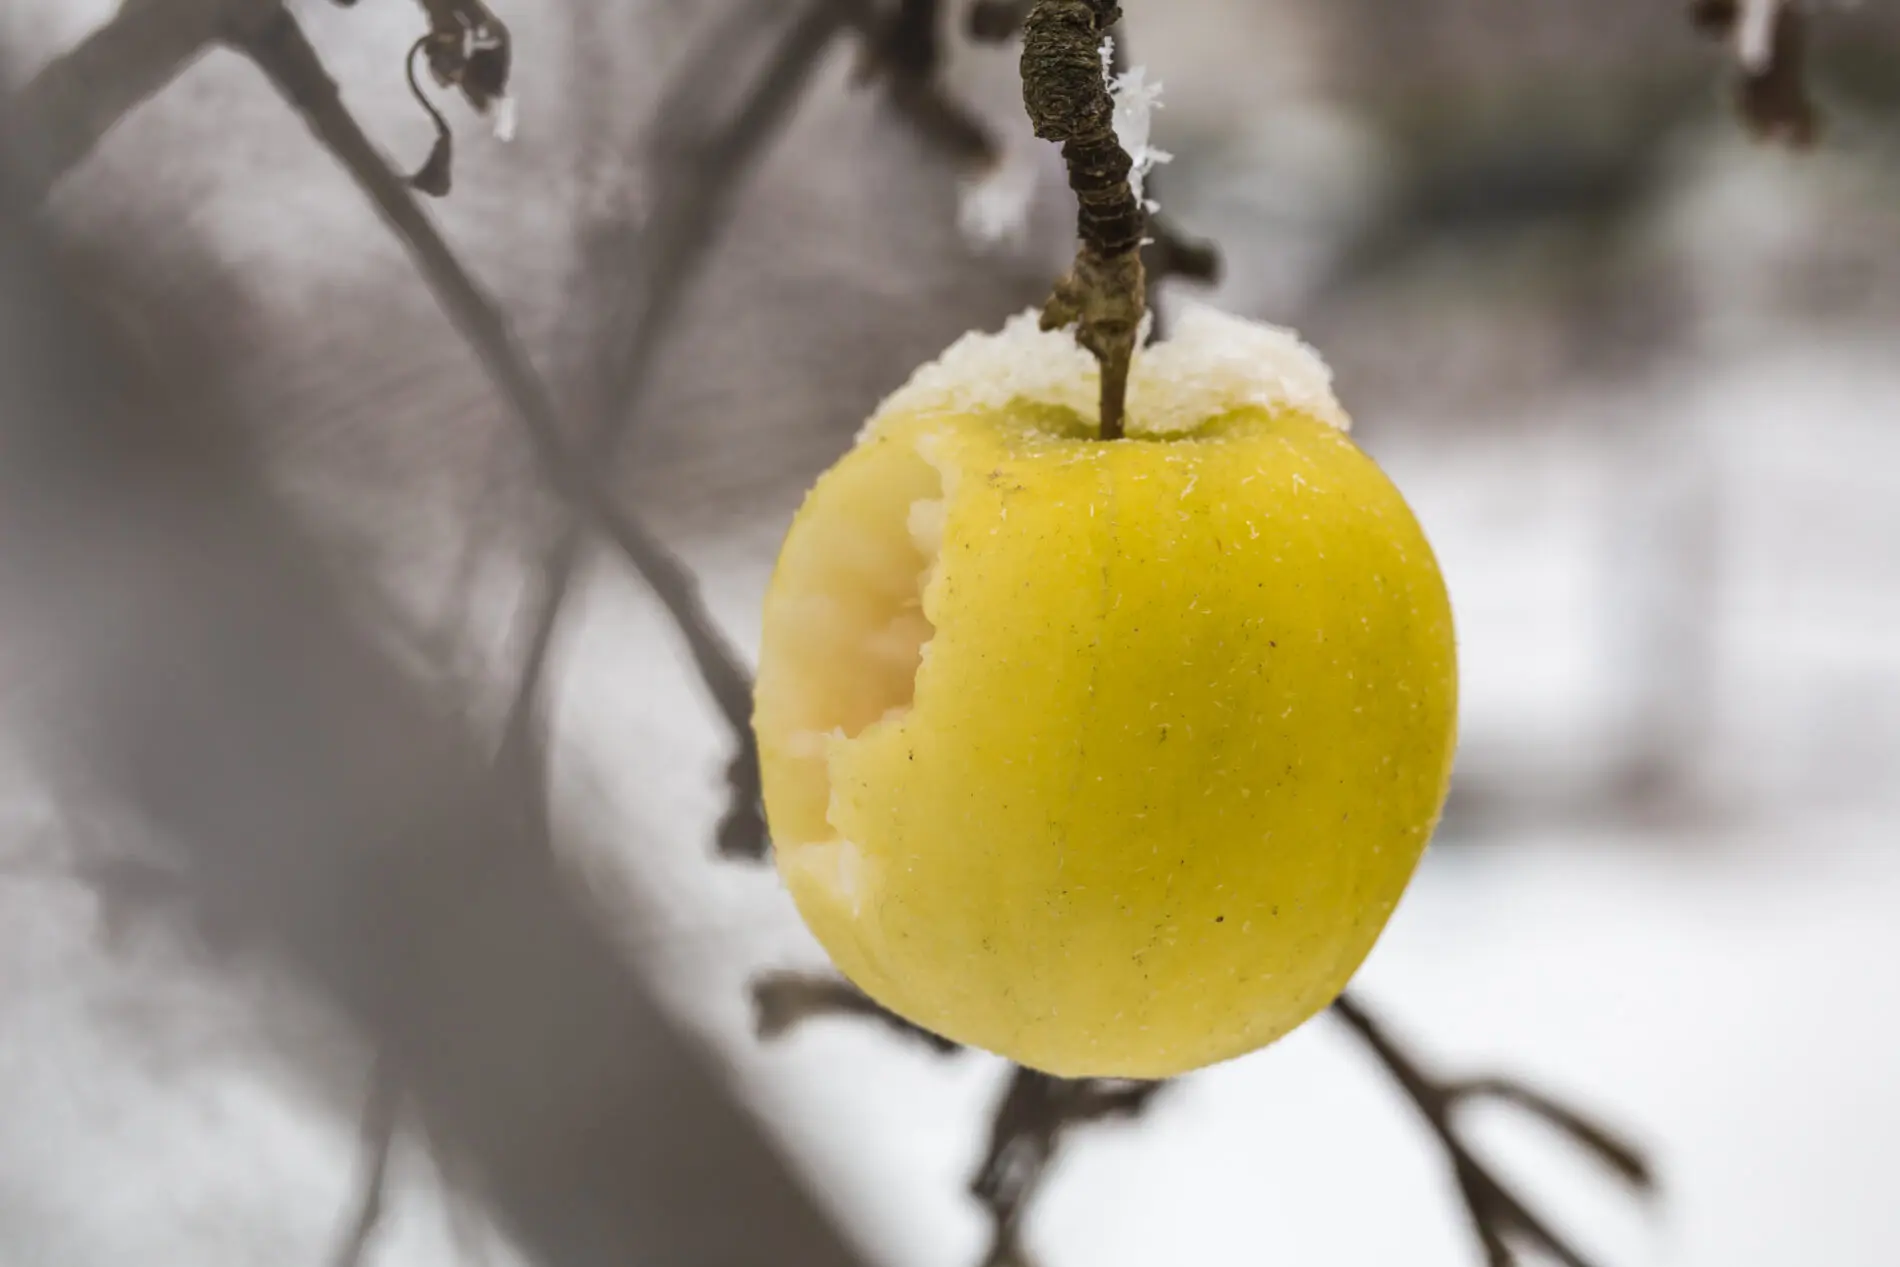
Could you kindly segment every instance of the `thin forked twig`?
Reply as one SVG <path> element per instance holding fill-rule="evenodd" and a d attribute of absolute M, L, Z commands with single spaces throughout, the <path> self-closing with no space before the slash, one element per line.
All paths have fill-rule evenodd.
<path fill-rule="evenodd" d="M 1168 1083 L 1101 1079 L 1062 1079 L 1017 1066 L 992 1118 L 988 1147 L 969 1188 L 992 1218 L 992 1240 L 983 1267 L 1011 1267 L 1029 1262 L 1022 1245 L 1022 1226 L 1030 1204 L 1058 1160 L 1060 1146 L 1071 1128 L 1143 1115 Z"/>
<path fill-rule="evenodd" d="M 1457 1108 L 1486 1098 L 1514 1104 L 1557 1127 L 1642 1194 L 1654 1191 L 1654 1175 L 1642 1155 L 1611 1132 L 1545 1096 L 1510 1080 L 1493 1078 L 1448 1082 L 1434 1080 L 1351 995 L 1342 995 L 1331 1008 L 1371 1049 L 1416 1107 L 1447 1154 L 1475 1232 L 1487 1256 L 1488 1267 L 1513 1267 L 1517 1260 L 1509 1245 L 1515 1237 L 1569 1267 L 1592 1267 L 1592 1261 L 1524 1204 L 1467 1146 L 1453 1118 Z"/>
<path fill-rule="evenodd" d="M 1349 993 L 1335 1001 L 1332 1011 L 1349 1025 L 1399 1083 L 1445 1149 L 1489 1267 L 1515 1267 L 1508 1239 L 1518 1237 L 1569 1267 L 1592 1267 L 1592 1262 L 1525 1205 L 1466 1145 L 1453 1118 L 1457 1109 L 1486 1099 L 1513 1105 L 1552 1125 L 1640 1193 L 1655 1190 L 1654 1172 L 1638 1150 L 1577 1111 L 1515 1081 L 1496 1077 L 1439 1082 Z M 992 1119 L 989 1146 L 971 1189 L 991 1215 L 995 1231 L 985 1267 L 1024 1263 L 1019 1234 L 1023 1213 L 1056 1155 L 1062 1135 L 1069 1127 L 1141 1113 L 1165 1083 L 1096 1079 L 1065 1080 L 1018 1067 Z M 771 974 L 753 982 L 761 1038 L 779 1038 L 808 1021 L 833 1015 L 868 1020 L 948 1054 L 960 1047 L 889 1012 L 842 979 L 797 974 Z"/>
<path fill-rule="evenodd" d="M 892 1033 L 921 1042 L 939 1054 L 946 1055 L 962 1050 L 961 1045 L 911 1022 L 887 1010 L 841 978 L 822 974 L 783 973 L 766 975 L 752 982 L 756 1036 L 768 1042 L 782 1037 L 806 1021 L 831 1016 L 870 1020 L 887 1028 Z"/>
<path fill-rule="evenodd" d="M 970 1182 L 969 1190 L 991 1219 L 992 1236 L 982 1267 L 1022 1267 L 1029 1262 L 1021 1242 L 1022 1224 L 1031 1202 L 1058 1158 L 1061 1143 L 1073 1127 L 1142 1115 L 1166 1083 L 1102 1078 L 1064 1079 L 1013 1065 L 1010 1080 L 992 1115 L 986 1151 Z M 781 972 L 760 977 L 753 982 L 758 1034 L 768 1040 L 782 1037 L 805 1022 L 832 1016 L 870 1021 L 908 1039 L 922 1041 L 939 1054 L 954 1054 L 963 1047 L 889 1011 L 839 977 Z"/>

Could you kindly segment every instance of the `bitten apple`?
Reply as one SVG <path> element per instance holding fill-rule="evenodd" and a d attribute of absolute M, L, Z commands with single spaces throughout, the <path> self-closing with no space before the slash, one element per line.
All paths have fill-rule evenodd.
<path fill-rule="evenodd" d="M 804 919 L 840 970 L 881 1004 L 928 1029 L 1057 1075 L 1169 1077 L 1267 1045 L 1322 1009 L 1342 990 L 1378 937 L 1420 859 L 1444 802 L 1456 736 L 1456 673 L 1452 615 L 1434 554 L 1398 490 L 1350 440 L 1323 362 L 1288 332 L 1200 310 L 1135 360 L 1125 440 L 1095 439 L 1096 366 L 1065 332 L 1040 332 L 1031 313 L 994 335 L 968 335 L 883 404 L 850 452 L 815 485 L 788 534 L 766 602 L 755 721 L 778 867 Z"/>

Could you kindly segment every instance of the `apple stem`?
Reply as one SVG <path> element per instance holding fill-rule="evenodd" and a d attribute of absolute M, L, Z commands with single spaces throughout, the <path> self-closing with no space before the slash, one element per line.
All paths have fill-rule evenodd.
<path fill-rule="evenodd" d="M 1122 13 L 1116 0 L 1036 0 L 1024 22 L 1021 66 L 1025 106 L 1038 137 L 1061 142 L 1071 188 L 1077 197 L 1079 250 L 1073 267 L 1056 285 L 1042 316 L 1043 329 L 1076 326 L 1076 339 L 1102 366 L 1100 437 L 1106 441 L 1123 437 L 1128 375 L 1146 307 L 1146 286 L 1141 251 L 1148 227 L 1148 212 L 1129 181 L 1134 163 L 1115 133 L 1113 103 L 1103 71 L 1102 44 Z"/>

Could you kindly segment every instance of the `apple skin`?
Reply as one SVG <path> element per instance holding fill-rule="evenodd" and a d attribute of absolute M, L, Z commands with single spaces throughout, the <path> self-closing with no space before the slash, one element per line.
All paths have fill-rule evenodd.
<path fill-rule="evenodd" d="M 779 869 L 804 920 L 842 973 L 890 1010 L 936 1033 L 1058 1076 L 1169 1077 L 1271 1044 L 1331 1003 L 1371 949 L 1413 874 L 1444 803 L 1455 744 L 1457 688 L 1452 614 L 1434 554 L 1398 490 L 1337 426 L 1302 408 L 1242 405 L 1187 430 L 1102 443 L 1073 409 L 1020 400 L 998 408 L 888 410 L 814 487 L 791 527 L 766 601 L 756 724 Z"/>

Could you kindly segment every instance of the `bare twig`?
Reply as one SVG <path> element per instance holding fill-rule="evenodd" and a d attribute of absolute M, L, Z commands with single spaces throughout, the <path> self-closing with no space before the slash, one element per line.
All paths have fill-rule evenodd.
<path fill-rule="evenodd" d="M 1800 0 L 1691 0 L 1690 21 L 1708 36 L 1732 44 L 1739 70 L 1736 97 L 1737 110 L 1748 128 L 1760 139 L 1799 148 L 1810 146 L 1819 134 L 1819 121 L 1807 84 L 1807 16 Z"/>
<path fill-rule="evenodd" d="M 590 467 L 607 469 L 631 425 L 680 301 L 716 242 L 735 193 L 756 158 L 786 122 L 822 56 L 838 33 L 841 17 L 827 0 L 820 0 L 796 19 L 745 101 L 720 128 L 693 151 L 686 166 L 663 183 L 660 201 L 635 249 L 644 287 L 609 315 L 598 361 L 605 367 L 587 446 Z M 716 836 L 719 850 L 725 856 L 762 858 L 767 850 L 758 760 L 750 727 L 750 677 L 705 610 L 689 574 L 667 555 L 674 566 L 646 576 L 684 631 L 696 665 L 732 735 L 735 753 L 728 767 L 729 804 Z M 541 564 L 541 592 L 529 621 L 530 635 L 502 738 L 501 760 L 520 760 L 533 736 L 546 665 L 585 542 L 584 522 L 576 518 L 561 529 Z"/>
<path fill-rule="evenodd" d="M 1062 1079 L 1017 1066 L 992 1119 L 988 1149 L 969 1188 L 991 1216 L 994 1231 L 984 1267 L 1011 1267 L 1029 1262 L 1021 1244 L 1022 1225 L 1029 1206 L 1057 1159 L 1061 1142 L 1072 1127 L 1142 1115 L 1167 1083 L 1096 1079 Z"/>
<path fill-rule="evenodd" d="M 947 1055 L 961 1050 L 960 1045 L 892 1013 L 840 978 L 819 974 L 779 973 L 762 976 L 752 983 L 757 1037 L 767 1041 L 778 1039 L 808 1020 L 832 1016 L 871 1020 L 902 1036 L 922 1042 L 937 1053 Z"/>
<path fill-rule="evenodd" d="M 9 112 L 9 131 L 21 185 L 28 197 L 41 198 L 60 179 L 88 156 L 108 131 L 140 104 L 163 89 L 224 35 L 244 29 L 270 12 L 273 0 L 132 0 L 75 48 L 49 63 L 20 90 Z"/>
<path fill-rule="evenodd" d="M 1141 1115 L 1166 1083 L 1097 1078 L 1063 1079 L 1014 1065 L 1008 1085 L 992 1116 L 987 1150 L 970 1183 L 970 1191 L 992 1218 L 992 1239 L 982 1267 L 1022 1267 L 1028 1260 L 1021 1244 L 1021 1227 L 1030 1203 L 1057 1158 L 1061 1142 L 1072 1127 Z M 831 1016 L 868 1020 L 908 1038 L 922 1041 L 941 1055 L 962 1051 L 961 1046 L 892 1013 L 842 979 L 827 976 L 787 973 L 762 976 L 752 984 L 761 1038 L 779 1039 L 804 1022 Z"/>
<path fill-rule="evenodd" d="M 978 166 L 994 160 L 995 143 L 971 114 L 942 91 L 937 82 L 936 4 L 912 0 L 887 24 L 870 0 L 814 0 L 790 26 L 745 98 L 723 123 L 682 147 L 662 167 L 658 205 L 636 241 L 606 244 L 589 263 L 595 275 L 614 278 L 617 303 L 607 316 L 598 361 L 589 461 L 606 467 L 638 416 L 639 403 L 680 301 L 716 242 L 734 196 L 756 160 L 788 120 L 820 60 L 844 27 L 863 38 L 868 68 L 888 76 L 893 107 L 929 142 L 961 163 Z M 768 852 L 757 755 L 750 727 L 750 684 L 734 653 L 720 654 L 694 631 L 701 626 L 683 622 L 697 662 L 733 737 L 734 754 L 727 770 L 728 808 L 716 832 L 721 856 L 758 860 Z M 501 743 L 501 760 L 520 760 L 534 735 L 541 685 L 584 540 L 578 522 L 560 531 L 541 566 L 540 594 L 528 621 L 526 648 Z M 689 61 L 683 87 L 695 90 L 745 29 L 717 31 L 703 54 Z M 762 11 L 739 13 L 740 21 L 763 19 Z M 628 272 L 645 285 L 628 286 Z"/>
<path fill-rule="evenodd" d="M 1543 1094 L 1510 1079 L 1492 1077 L 1466 1080 L 1452 1085 L 1447 1090 L 1454 1102 L 1462 1104 L 1488 1099 L 1511 1104 L 1551 1124 L 1616 1173 L 1623 1180 L 1639 1192 L 1648 1193 L 1655 1191 L 1656 1177 L 1647 1159 L 1631 1145 L 1596 1123 Z"/>
<path fill-rule="evenodd" d="M 944 88 L 939 78 L 942 62 L 940 0 L 901 0 L 896 11 L 887 19 L 881 18 L 875 6 L 859 0 L 837 0 L 841 10 L 860 36 L 860 80 L 883 78 L 888 82 L 888 100 L 897 115 L 911 125 L 923 142 L 967 172 L 978 172 L 998 161 L 1000 147 L 980 119 Z"/>
<path fill-rule="evenodd" d="M 1370 1048 L 1425 1119 L 1449 1158 L 1475 1231 L 1492 1267 L 1512 1267 L 1516 1260 L 1507 1242 L 1517 1237 L 1569 1267 L 1591 1267 L 1591 1261 L 1524 1204 L 1470 1151 L 1452 1117 L 1456 1108 L 1475 1099 L 1493 1099 L 1515 1104 L 1554 1124 L 1642 1193 L 1652 1190 L 1654 1181 L 1650 1168 L 1637 1151 L 1604 1128 L 1536 1092 L 1508 1080 L 1490 1078 L 1451 1083 L 1434 1080 L 1351 995 L 1343 995 L 1331 1008 Z"/>
<path fill-rule="evenodd" d="M 1059 281 L 1042 315 L 1044 329 L 1077 325 L 1076 339 L 1101 365 L 1100 436 L 1106 441 L 1123 435 L 1127 379 L 1146 304 L 1141 244 L 1146 232 L 1146 212 L 1130 183 L 1133 161 L 1117 139 L 1113 124 L 1113 109 L 1100 58 L 1103 42 L 1121 14 L 1115 0 L 1037 0 L 1025 22 L 1022 73 L 1025 105 L 1038 137 L 1061 142 L 1071 184 L 1077 198 L 1080 247 L 1072 271 Z"/>
<path fill-rule="evenodd" d="M 334 1267 L 361 1267 L 370 1241 L 381 1223 L 386 1203 L 388 1166 L 398 1126 L 402 1097 L 401 1084 L 393 1062 L 383 1053 L 374 1062 L 360 1131 L 361 1177 L 356 1211 L 332 1261 Z"/>
<path fill-rule="evenodd" d="M 272 20 L 242 41 L 241 48 L 259 65 L 363 191 L 408 250 L 444 310 L 469 341 L 521 421 L 550 481 L 625 555 L 665 605 L 685 637 L 694 662 L 726 718 L 738 727 L 750 713 L 748 677 L 705 607 L 692 574 L 633 517 L 616 506 L 591 464 L 576 462 L 567 451 L 552 400 L 497 308 L 462 266 L 410 192 L 343 105 L 336 86 L 292 17 L 280 7 Z M 582 530 L 575 526 L 576 555 Z"/>

